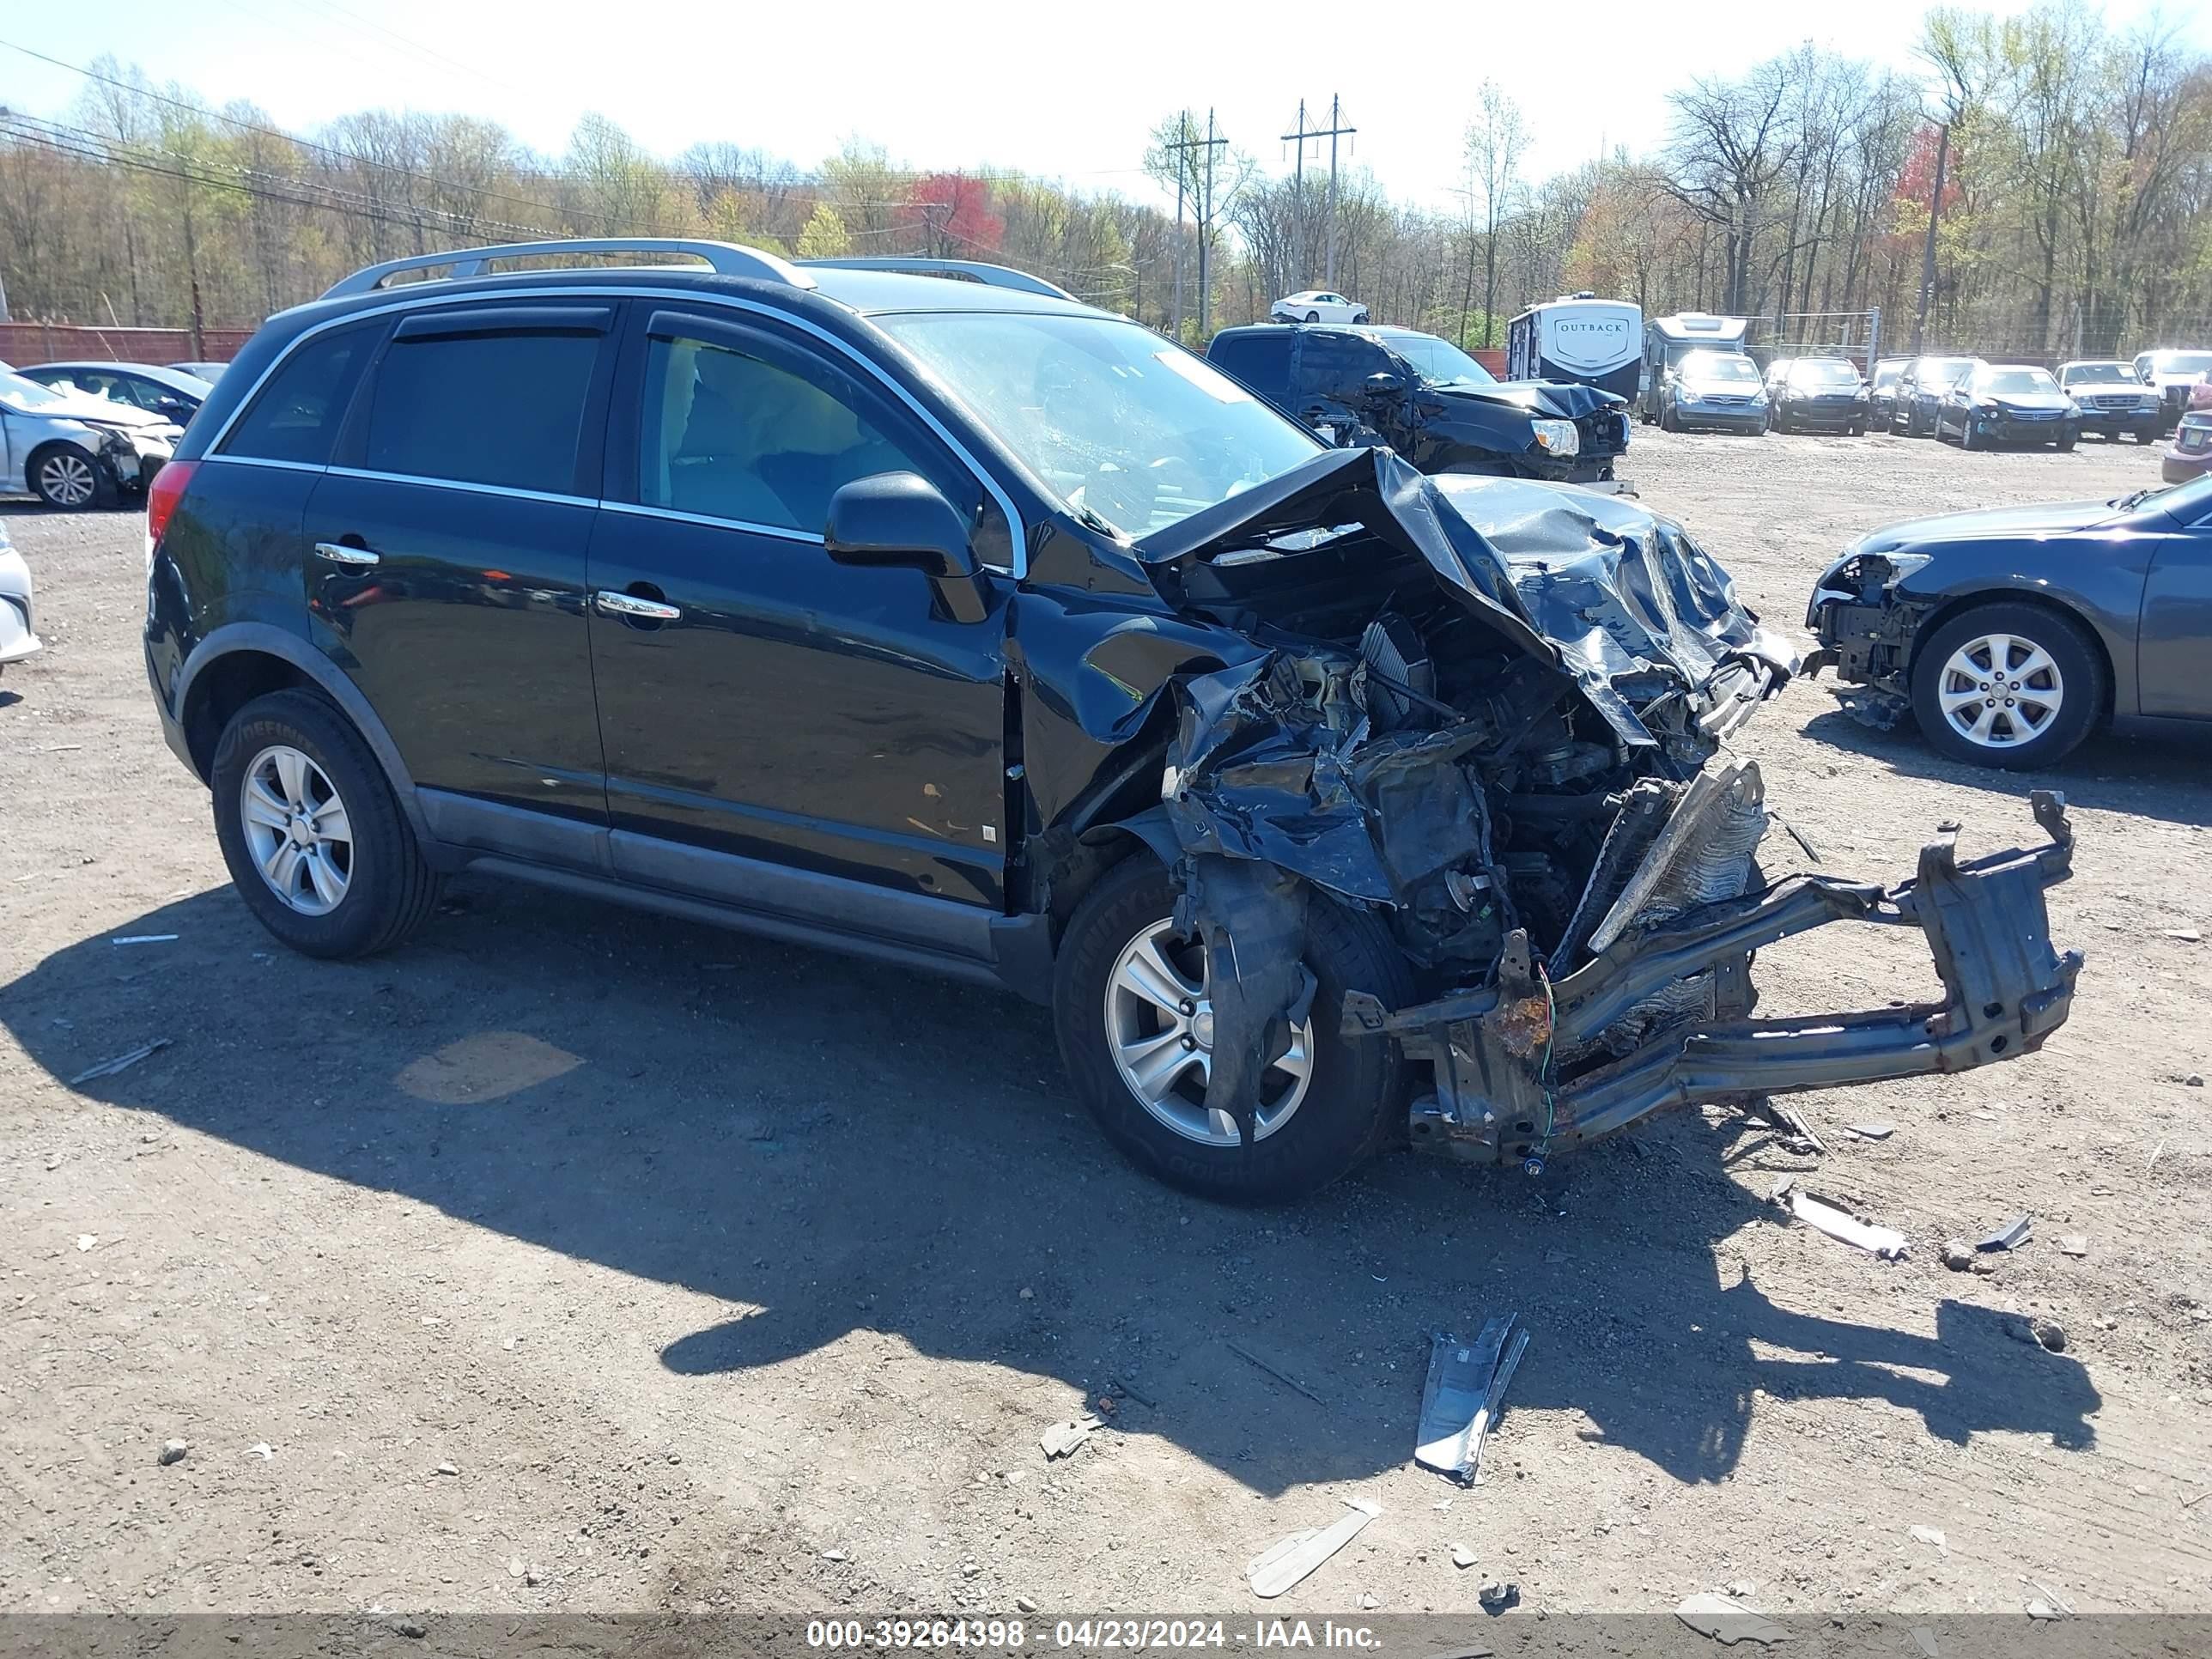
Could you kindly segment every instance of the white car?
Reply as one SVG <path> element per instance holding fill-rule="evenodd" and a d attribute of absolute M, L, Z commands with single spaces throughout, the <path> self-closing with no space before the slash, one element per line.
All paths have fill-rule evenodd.
<path fill-rule="evenodd" d="M 1292 322 L 1311 322 L 1324 321 L 1364 324 L 1369 321 L 1369 308 L 1334 292 L 1314 290 L 1291 295 L 1274 302 L 1269 313 L 1272 319 Z"/>
<path fill-rule="evenodd" d="M 13 548 L 4 526 L 0 526 L 0 668 L 35 653 L 42 647 L 34 628 L 35 614 L 30 573 L 21 554 Z"/>
<path fill-rule="evenodd" d="M 0 493 L 35 493 L 49 507 L 75 511 L 112 505 L 118 496 L 141 497 L 155 472 L 170 459 L 183 428 L 159 414 L 72 390 L 65 394 L 10 372 L 0 372 Z"/>

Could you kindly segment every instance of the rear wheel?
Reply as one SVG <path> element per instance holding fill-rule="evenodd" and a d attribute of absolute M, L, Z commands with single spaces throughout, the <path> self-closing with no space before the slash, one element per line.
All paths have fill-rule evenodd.
<path fill-rule="evenodd" d="M 1912 675 L 1912 706 L 1923 732 L 1935 748 L 1954 758 L 2007 768 L 2031 769 L 2051 764 L 2076 747 L 2095 725 L 2105 704 L 2106 672 L 2100 653 L 2079 623 L 2042 606 L 1999 602 L 1972 607 L 1942 625 L 1921 646 Z"/>
<path fill-rule="evenodd" d="M 363 957 L 394 946 L 422 924 L 435 903 L 439 884 L 368 747 L 340 711 L 314 693 L 289 689 L 257 699 L 234 714 L 218 744 L 210 777 L 218 842 L 240 897 L 270 933 L 304 955 L 336 958 Z"/>
<path fill-rule="evenodd" d="M 2077 440 L 2073 436 L 2066 436 L 2056 441 L 2054 447 L 2060 453 L 2069 453 L 2075 448 Z"/>
<path fill-rule="evenodd" d="M 1203 947 L 1174 931 L 1175 887 L 1158 862 L 1139 854 L 1112 868 L 1075 910 L 1055 966 L 1054 1008 L 1059 1045 L 1076 1091 L 1117 1149 L 1170 1183 L 1222 1201 L 1263 1203 L 1294 1200 L 1323 1187 L 1378 1151 L 1402 1115 L 1405 1066 L 1394 1044 L 1371 1039 L 1349 1042 L 1339 1031 L 1344 993 L 1365 989 L 1392 1007 L 1409 1002 L 1413 992 L 1405 961 L 1382 926 L 1316 895 L 1310 901 L 1304 963 L 1317 983 L 1310 1017 L 1261 1081 L 1251 1145 L 1243 1145 L 1236 1119 L 1209 1099 L 1213 1021 Z"/>
<path fill-rule="evenodd" d="M 1317 310 L 1310 310 L 1305 313 L 1305 320 L 1310 323 L 1315 323 L 1319 321 L 1319 314 Z"/>

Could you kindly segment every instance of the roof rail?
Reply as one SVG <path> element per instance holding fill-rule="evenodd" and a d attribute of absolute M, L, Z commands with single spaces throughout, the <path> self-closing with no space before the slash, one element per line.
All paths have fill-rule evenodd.
<path fill-rule="evenodd" d="M 484 276 L 491 260 L 533 257 L 621 253 L 681 254 L 702 260 L 714 274 L 770 281 L 807 289 L 816 286 L 814 279 L 784 259 L 749 247 L 713 240 L 638 237 L 610 239 L 567 239 L 483 246 L 403 258 L 366 267 L 336 283 L 322 297 L 328 299 L 372 293 L 386 286 L 391 278 L 409 272 L 447 267 L 446 281 Z"/>
<path fill-rule="evenodd" d="M 981 262 L 925 258 L 871 257 L 807 259 L 796 262 L 798 265 L 930 275 L 970 280 L 987 285 L 1082 303 L 1073 295 L 1040 277 L 1009 267 Z"/>

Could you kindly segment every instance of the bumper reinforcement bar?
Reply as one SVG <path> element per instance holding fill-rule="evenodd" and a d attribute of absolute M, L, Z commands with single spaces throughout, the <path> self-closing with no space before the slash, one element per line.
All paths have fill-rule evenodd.
<path fill-rule="evenodd" d="M 1958 863 L 1952 827 L 1921 851 L 1917 877 L 1893 889 L 1809 874 L 1623 933 L 1586 965 L 1553 982 L 1533 963 L 1525 933 L 1510 935 L 1493 985 L 1393 1012 L 1363 992 L 1346 995 L 1344 1032 L 1352 1037 L 1395 1037 L 1410 1058 L 1431 1066 L 1435 1089 L 1414 1101 L 1409 1126 L 1413 1141 L 1484 1162 L 1529 1162 L 1601 1138 L 1665 1108 L 1969 1069 L 2032 1052 L 2067 1018 L 2081 954 L 2051 947 L 2044 890 L 2069 876 L 2073 840 L 2062 794 L 2037 790 L 2031 803 L 2048 844 Z M 1922 928 L 1947 994 L 1942 1001 L 1869 1012 L 1768 1019 L 1712 1020 L 1668 1028 L 1621 1058 L 1560 1083 L 1551 1075 L 1553 1054 L 1577 1051 L 1663 986 L 1688 975 L 1712 973 L 1725 991 L 1754 949 L 1842 919 Z"/>

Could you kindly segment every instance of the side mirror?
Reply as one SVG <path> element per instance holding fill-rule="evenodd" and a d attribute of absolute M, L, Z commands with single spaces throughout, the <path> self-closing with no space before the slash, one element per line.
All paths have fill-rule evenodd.
<path fill-rule="evenodd" d="M 967 524 L 939 489 L 917 474 L 902 471 L 873 475 L 843 485 L 830 499 L 824 531 L 824 546 L 831 560 L 848 566 L 912 568 L 924 573 L 945 613 L 958 623 L 979 623 L 988 615 L 988 605 Z"/>
<path fill-rule="evenodd" d="M 161 397 L 156 402 L 156 412 L 170 421 L 180 426 L 187 424 L 193 412 L 193 406 L 180 398 L 171 397 Z"/>
<path fill-rule="evenodd" d="M 1364 382 L 1364 390 L 1369 399 L 1385 400 L 1402 395 L 1407 387 L 1406 378 L 1395 371 L 1384 370 L 1368 376 Z"/>

